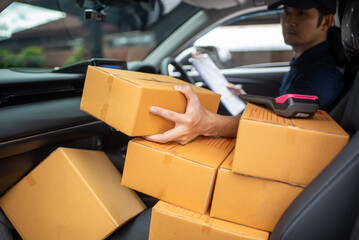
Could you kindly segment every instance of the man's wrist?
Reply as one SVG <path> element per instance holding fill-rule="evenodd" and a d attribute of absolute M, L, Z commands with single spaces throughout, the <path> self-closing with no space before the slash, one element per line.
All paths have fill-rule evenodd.
<path fill-rule="evenodd" d="M 213 136 L 232 137 L 236 137 L 239 123 L 240 119 L 240 116 L 227 116 L 211 113 L 209 113 L 208 120 L 206 124 L 209 127 L 203 135 L 208 136 Z"/>

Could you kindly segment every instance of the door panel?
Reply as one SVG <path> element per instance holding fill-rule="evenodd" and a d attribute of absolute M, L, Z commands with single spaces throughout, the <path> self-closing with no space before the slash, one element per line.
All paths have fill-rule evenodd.
<path fill-rule="evenodd" d="M 249 94 L 261 95 L 266 96 L 276 96 L 280 85 L 283 78 L 286 73 L 290 68 L 287 66 L 282 66 L 278 67 L 273 65 L 272 67 L 250 68 L 240 67 L 242 68 L 228 69 L 221 69 L 220 71 L 230 83 L 235 84 L 242 84 L 244 90 Z M 187 73 L 197 82 L 197 85 L 207 87 L 197 72 L 192 71 Z M 176 77 L 176 74 L 172 75 Z"/>

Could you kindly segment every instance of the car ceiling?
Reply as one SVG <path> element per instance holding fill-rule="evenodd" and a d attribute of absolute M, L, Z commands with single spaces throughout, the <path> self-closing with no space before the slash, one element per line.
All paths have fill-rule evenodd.
<path fill-rule="evenodd" d="M 240 5 L 247 5 L 249 1 L 250 2 L 253 2 L 253 6 L 262 6 L 268 4 L 275 1 L 276 0 L 219 0 L 182 0 L 185 2 L 189 4 L 193 5 L 206 9 L 223 9 Z M 116 0 L 97 0 L 105 4 L 110 6 L 113 5 L 114 7 L 118 6 L 121 1 L 121 5 L 126 4 L 130 4 L 134 2 L 141 2 L 149 4 L 153 3 L 156 0 L 120 0 L 122 1 Z M 0 3 L 0 12 L 13 2 L 13 0 L 1 0 Z"/>
<path fill-rule="evenodd" d="M 14 1 L 12 0 L 1 0 L 0 3 L 0 12 L 3 10 Z"/>
<path fill-rule="evenodd" d="M 240 5 L 247 5 L 247 7 L 250 2 L 252 2 L 251 6 L 261 6 L 269 4 L 276 1 L 277 0 L 219 0 L 182 0 L 185 2 L 189 4 L 197 6 L 206 9 L 223 9 Z"/>
<path fill-rule="evenodd" d="M 220 0 L 222 1 L 214 0 L 182 0 L 185 2 L 189 4 L 197 6 L 202 8 L 209 9 L 222 9 L 235 6 L 241 3 L 242 2 L 249 1 L 253 1 L 251 0 Z"/>

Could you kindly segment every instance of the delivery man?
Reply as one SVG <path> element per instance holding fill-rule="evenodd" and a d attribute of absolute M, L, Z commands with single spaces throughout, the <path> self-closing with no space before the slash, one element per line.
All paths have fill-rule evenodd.
<path fill-rule="evenodd" d="M 329 53 L 329 46 L 326 40 L 328 31 L 334 20 L 334 14 L 336 10 L 336 0 L 280 0 L 268 6 L 269 9 L 274 9 L 282 5 L 284 6 L 281 19 L 282 31 L 286 44 L 292 46 L 293 56 L 290 70 L 285 76 L 279 90 L 279 96 L 288 93 L 316 95 L 319 99 L 319 104 L 321 108 L 326 108 L 335 100 L 342 88 L 341 75 Z M 225 116 L 212 113 L 205 109 L 194 92 L 188 84 L 184 86 L 175 86 L 175 89 L 182 93 L 187 99 L 187 103 L 186 112 L 182 114 L 167 110 L 156 106 L 152 106 L 149 111 L 154 114 L 175 122 L 174 128 L 164 133 L 144 137 L 148 140 L 163 143 L 173 141 L 183 144 L 186 144 L 200 135 L 211 136 L 236 137 L 240 118 L 240 116 Z"/>

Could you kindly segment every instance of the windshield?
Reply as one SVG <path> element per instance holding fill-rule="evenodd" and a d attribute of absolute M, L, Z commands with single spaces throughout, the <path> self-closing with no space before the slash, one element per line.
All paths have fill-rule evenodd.
<path fill-rule="evenodd" d="M 108 58 L 129 61 L 142 60 L 172 32 L 198 10 L 194 7 L 176 0 L 166 0 L 150 1 L 152 4 L 138 3 L 128 4 L 131 0 L 113 1 L 87 0 L 40 0 L 36 1 L 28 1 L 14 2 L 0 13 L 0 68 L 19 67 L 48 68 L 61 67 L 91 58 Z M 171 15 L 177 16 L 176 21 L 171 20 Z M 104 5 L 100 2 L 110 2 L 110 6 Z M 181 18 L 177 18 L 180 13 Z"/>

